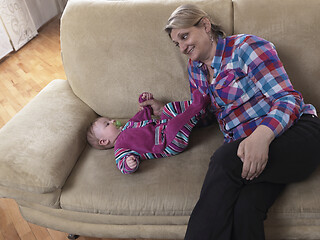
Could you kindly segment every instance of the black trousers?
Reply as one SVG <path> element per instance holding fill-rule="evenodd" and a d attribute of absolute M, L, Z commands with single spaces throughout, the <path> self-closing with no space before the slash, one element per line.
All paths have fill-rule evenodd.
<path fill-rule="evenodd" d="M 199 199 L 191 215 L 186 233 L 185 240 L 264 240 L 264 220 L 266 219 L 268 210 L 285 187 L 289 183 L 300 181 L 308 177 L 316 168 L 320 162 L 320 120 L 316 116 L 310 115 L 303 115 L 295 124 L 272 142 L 269 149 L 269 159 L 266 167 L 259 177 L 251 181 L 246 180 L 241 177 L 242 167 L 243 163 L 237 155 L 237 150 L 242 139 L 234 142 L 222 145 L 214 154 L 211 158 L 207 174 L 205 178 Z"/>

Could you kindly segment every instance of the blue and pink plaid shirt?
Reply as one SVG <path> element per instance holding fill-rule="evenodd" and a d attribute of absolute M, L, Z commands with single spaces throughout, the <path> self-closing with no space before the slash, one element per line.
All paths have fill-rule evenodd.
<path fill-rule="evenodd" d="M 278 56 L 273 44 L 261 38 L 255 36 L 242 34 L 223 38 L 219 38 L 214 59 L 211 66 L 214 70 L 213 82 L 209 84 L 209 72 L 206 65 L 200 62 L 193 61 L 189 60 L 188 69 L 191 92 L 191 96 L 195 89 L 199 89 L 203 93 L 207 93 L 211 99 L 211 107 L 210 111 L 215 115 L 226 142 L 230 142 L 248 136 L 260 125 L 268 126 L 278 136 L 291 126 L 303 114 L 317 114 L 314 106 L 304 103 L 302 96 L 298 91 L 294 90 L 286 72 Z"/>

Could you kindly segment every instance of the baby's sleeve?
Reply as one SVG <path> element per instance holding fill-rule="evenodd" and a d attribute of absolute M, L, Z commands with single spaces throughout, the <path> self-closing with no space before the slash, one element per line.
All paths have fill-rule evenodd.
<path fill-rule="evenodd" d="M 137 112 L 130 120 L 131 121 L 136 121 L 134 122 L 148 120 L 152 120 L 153 109 L 152 108 L 150 105 L 146 105 L 148 106 L 143 107 L 143 109 Z M 139 97 L 139 103 L 146 101 L 142 98 L 143 94 L 143 92 Z M 153 99 L 153 97 L 149 98 L 152 99 Z"/>
<path fill-rule="evenodd" d="M 142 110 L 138 111 L 130 120 L 131 121 L 137 122 L 147 120 L 152 120 L 152 110 L 151 106 L 144 106 Z"/>
<path fill-rule="evenodd" d="M 140 154 L 132 150 L 123 148 L 120 148 L 115 150 L 115 156 L 116 164 L 119 170 L 124 174 L 130 174 L 134 172 L 138 169 L 140 161 Z M 126 164 L 126 159 L 132 155 L 135 157 L 137 164 L 136 168 L 132 169 Z"/>

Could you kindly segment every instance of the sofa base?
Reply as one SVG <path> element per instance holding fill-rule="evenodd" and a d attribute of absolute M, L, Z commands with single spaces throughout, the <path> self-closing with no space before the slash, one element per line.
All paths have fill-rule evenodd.
<path fill-rule="evenodd" d="M 302 225 L 296 226 L 298 225 L 294 226 L 279 226 L 265 227 L 266 239 L 269 240 L 319 240 L 320 238 L 319 226 L 314 226 Z"/>
<path fill-rule="evenodd" d="M 114 238 L 119 239 L 123 238 L 150 239 L 174 239 L 176 240 L 183 239 L 187 225 L 145 225 L 141 224 L 133 225 L 110 224 L 81 222 L 64 218 L 64 212 L 69 212 L 62 209 L 49 209 L 57 214 L 48 213 L 41 210 L 23 206 L 19 206 L 21 213 L 26 220 L 34 224 L 60 231 L 85 236 L 101 238 Z M 276 226 L 267 224 L 265 228 L 266 236 L 266 240 L 320 240 L 320 225 L 280 225 Z"/>
<path fill-rule="evenodd" d="M 68 237 L 68 239 L 73 240 L 79 238 L 79 235 L 69 234 Z"/>
<path fill-rule="evenodd" d="M 37 210 L 27 207 L 19 206 L 22 215 L 28 222 L 48 228 L 68 233 L 73 233 L 78 235 L 94 237 L 99 238 L 132 238 L 173 239 L 183 239 L 186 229 L 186 225 L 122 225 L 102 224 L 79 222 L 63 218 Z M 52 210 L 53 211 L 65 211 L 60 209 Z"/>

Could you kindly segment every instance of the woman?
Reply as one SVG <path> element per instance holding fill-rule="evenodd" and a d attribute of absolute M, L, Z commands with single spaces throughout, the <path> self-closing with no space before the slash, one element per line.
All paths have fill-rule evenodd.
<path fill-rule="evenodd" d="M 183 5 L 176 9 L 170 17 L 165 29 L 169 36 L 182 53 L 189 57 L 188 68 L 191 95 L 197 89 L 209 95 L 211 99 L 210 110 L 217 120 L 224 137 L 225 143 L 212 156 L 199 199 L 191 215 L 185 239 L 204 240 L 227 240 L 231 239 L 252 240 L 265 239 L 263 222 L 269 209 L 286 184 L 304 179 L 312 173 L 319 163 L 320 145 L 320 121 L 317 117 L 315 108 L 309 104 L 305 104 L 300 93 L 294 90 L 272 43 L 258 37 L 244 34 L 226 37 L 221 29 L 215 25 L 206 13 L 194 5 Z M 163 104 L 155 100 L 144 104 L 151 104 L 155 112 L 161 112 Z"/>

